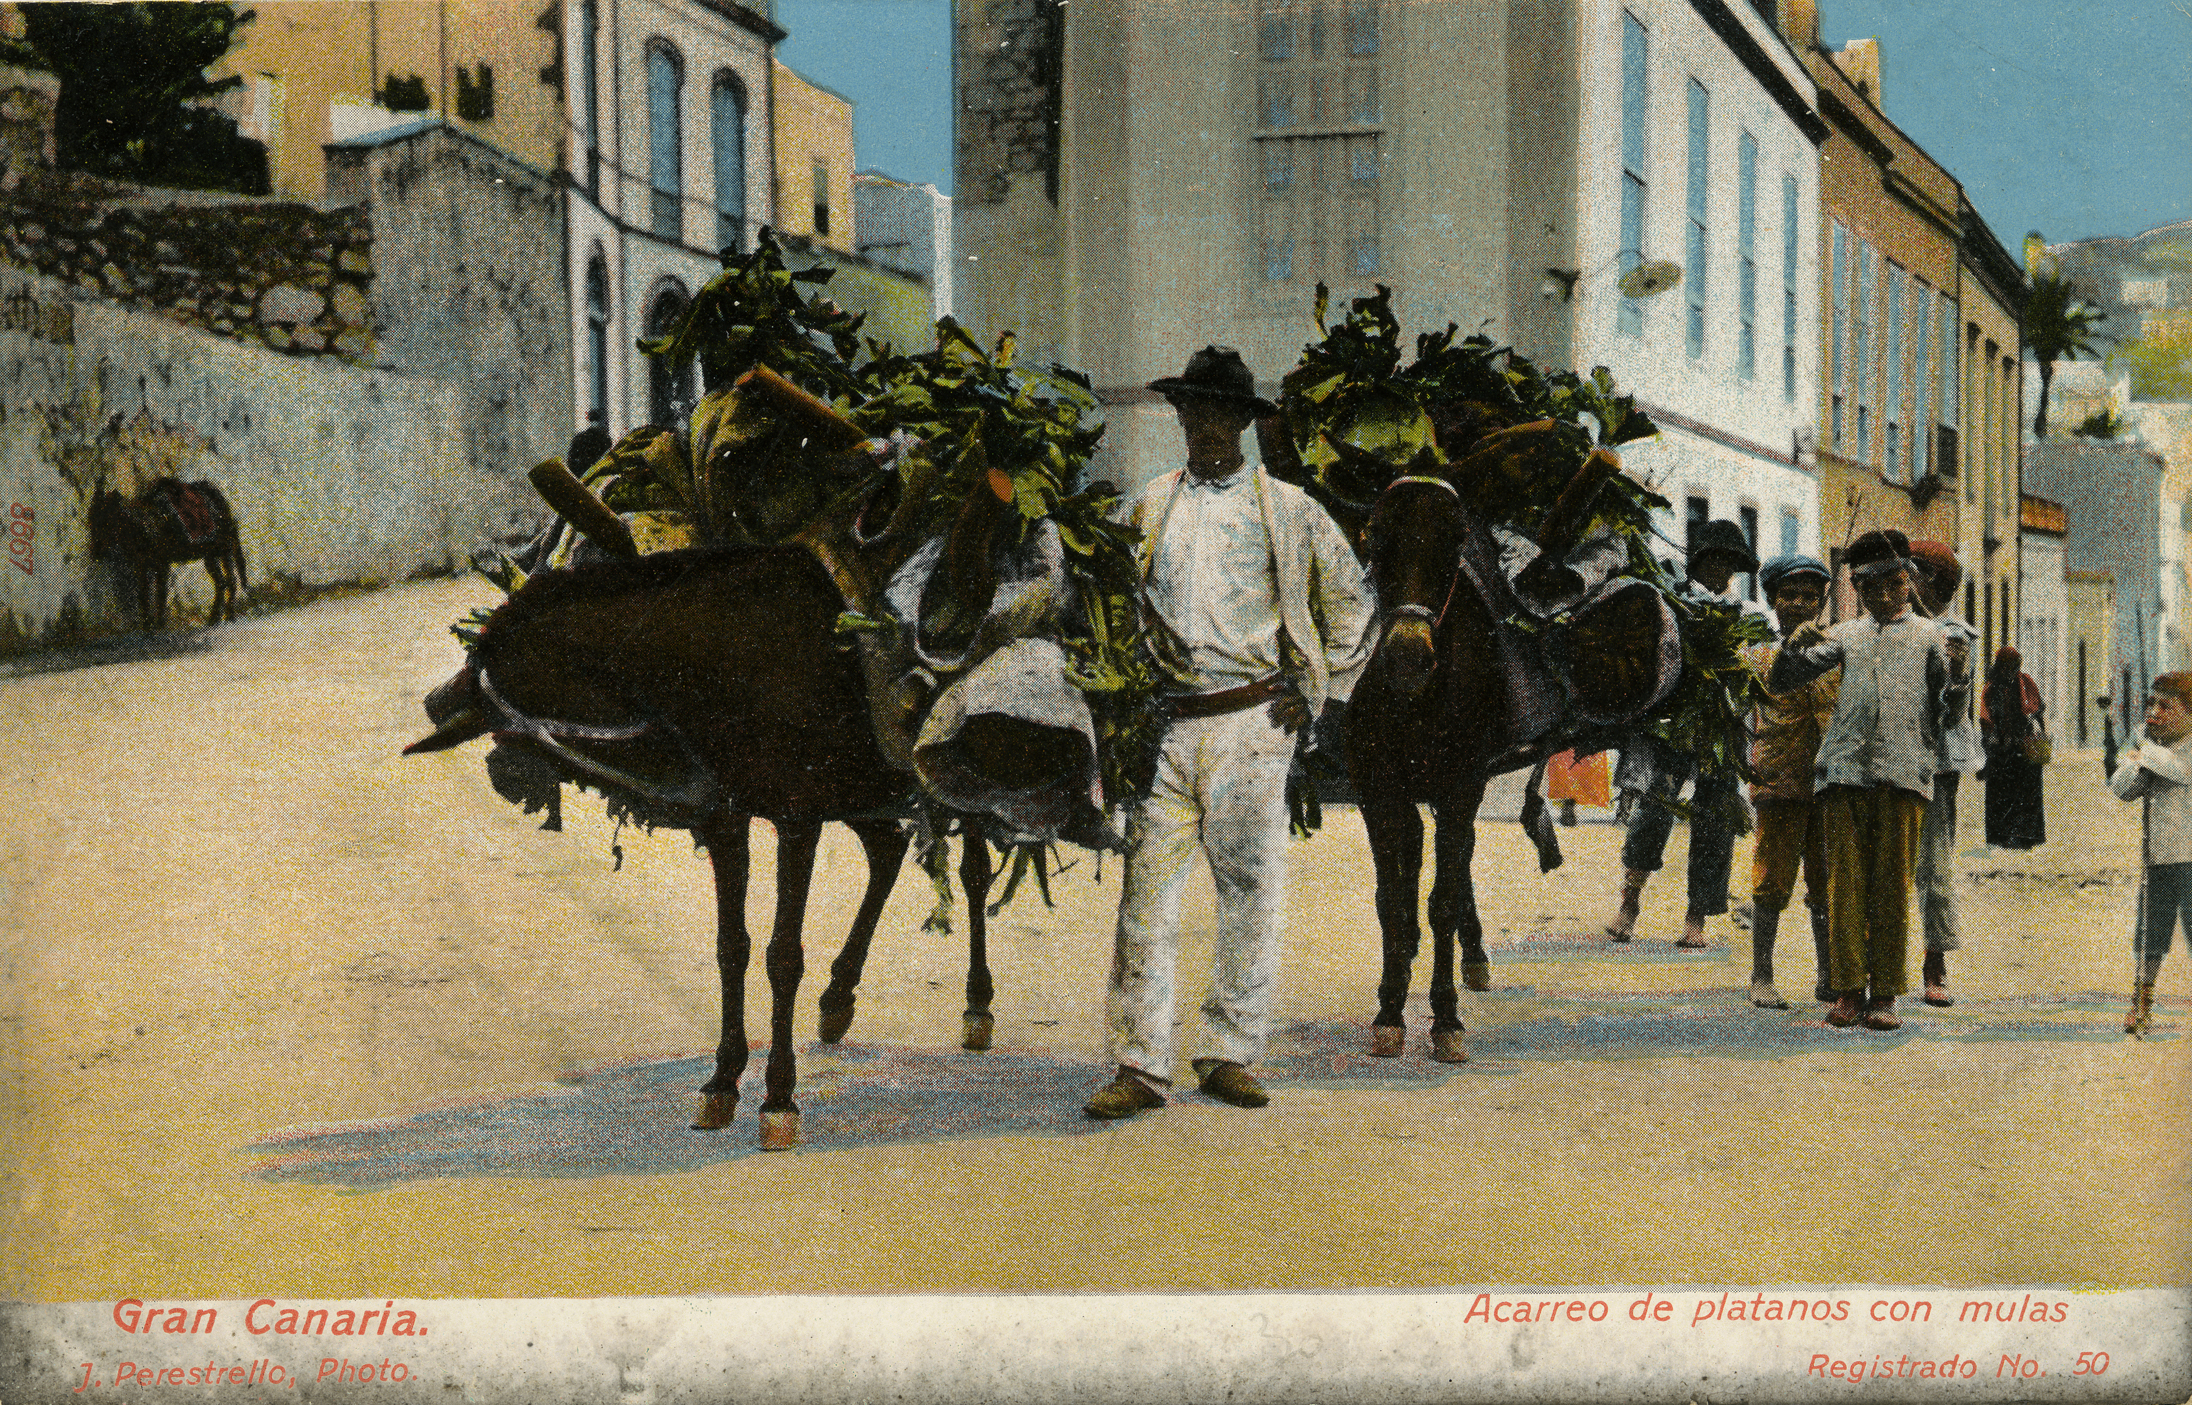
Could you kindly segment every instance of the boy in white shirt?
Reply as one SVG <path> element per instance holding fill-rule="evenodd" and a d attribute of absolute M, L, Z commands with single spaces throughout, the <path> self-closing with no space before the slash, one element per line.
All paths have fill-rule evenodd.
<path fill-rule="evenodd" d="M 2186 923 L 2188 945 L 2192 945 L 2192 672 L 2163 674 L 2153 680 L 2145 709 L 2143 746 L 2123 757 L 2110 779 L 2111 789 L 2121 800 L 2144 799 L 2142 886 L 2134 943 L 2136 968 L 2133 1001 L 2124 1025 L 2126 1034 L 2143 1035 L 2150 1023 L 2154 988 L 2162 958 L 2170 949 L 2180 915 Z"/>

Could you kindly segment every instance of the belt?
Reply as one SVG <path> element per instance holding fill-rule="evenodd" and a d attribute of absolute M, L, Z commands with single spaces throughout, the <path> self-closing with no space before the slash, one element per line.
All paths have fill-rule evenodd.
<path fill-rule="evenodd" d="M 1281 675 L 1273 675 L 1250 683 L 1210 693 L 1168 696 L 1160 699 L 1160 707 L 1168 720 L 1208 718 L 1237 712 L 1285 695 L 1292 689 Z"/>

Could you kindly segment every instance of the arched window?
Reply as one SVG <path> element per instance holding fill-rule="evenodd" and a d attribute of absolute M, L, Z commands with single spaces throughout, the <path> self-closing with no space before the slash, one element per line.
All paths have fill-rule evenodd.
<path fill-rule="evenodd" d="M 606 259 L 597 247 L 588 263 L 585 286 L 589 367 L 588 408 L 592 417 L 606 429 L 609 422 L 608 410 L 609 394 L 608 372 L 609 352 L 609 277 Z"/>
<path fill-rule="evenodd" d="M 651 223 L 654 234 L 673 240 L 682 240 L 682 134 L 680 108 L 683 66 L 675 51 L 657 39 L 647 49 Z"/>
<path fill-rule="evenodd" d="M 694 369 L 690 360 L 673 365 L 667 357 L 649 357 L 649 423 L 671 428 L 682 423 L 696 402 Z M 646 321 L 646 334 L 652 338 L 666 335 L 674 328 L 690 301 L 684 288 L 673 280 L 665 280 L 650 306 Z"/>
<path fill-rule="evenodd" d="M 727 71 L 718 73 L 712 87 L 711 114 L 714 167 L 714 201 L 716 212 L 716 243 L 719 249 L 743 252 L 743 231 L 746 197 L 745 166 L 746 124 L 746 100 L 744 89 L 735 75 Z"/>

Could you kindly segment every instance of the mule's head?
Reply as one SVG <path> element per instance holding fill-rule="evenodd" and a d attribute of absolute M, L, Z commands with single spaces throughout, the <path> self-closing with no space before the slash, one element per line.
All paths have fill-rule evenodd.
<path fill-rule="evenodd" d="M 1395 480 L 1380 496 L 1365 531 L 1366 565 L 1377 592 L 1381 624 L 1374 664 L 1402 697 L 1419 698 L 1429 686 L 1437 664 L 1436 630 L 1454 597 L 1465 521 L 1455 489 L 1443 479 L 1412 476 Z"/>

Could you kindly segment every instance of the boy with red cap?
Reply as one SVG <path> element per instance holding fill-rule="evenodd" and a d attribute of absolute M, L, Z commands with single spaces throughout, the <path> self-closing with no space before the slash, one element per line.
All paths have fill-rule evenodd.
<path fill-rule="evenodd" d="M 1853 542 L 1847 559 L 1867 613 L 1824 632 L 1814 623 L 1797 628 L 1775 659 L 1768 689 L 1783 693 L 1840 665 L 1842 676 L 1837 703 L 1815 763 L 1814 788 L 1820 802 L 1828 875 L 1830 981 L 1838 996 L 1826 1022 L 1836 1027 L 1900 1028 L 1894 999 L 1907 988 L 1908 906 L 1920 825 L 1937 769 L 1941 734 L 1963 708 L 1969 684 L 1955 673 L 1942 630 L 1913 610 L 1910 547 L 1903 532 L 1870 531 Z"/>

